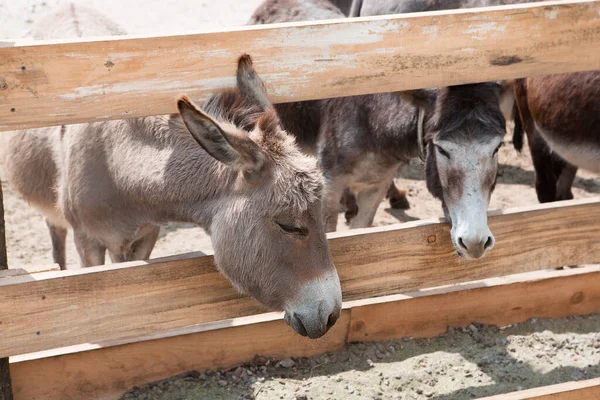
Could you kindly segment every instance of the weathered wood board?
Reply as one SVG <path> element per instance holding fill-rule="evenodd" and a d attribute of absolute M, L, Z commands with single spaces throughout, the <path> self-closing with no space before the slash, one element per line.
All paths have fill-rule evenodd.
<path fill-rule="evenodd" d="M 171 113 L 176 111 L 176 98 L 181 92 L 199 100 L 221 88 L 233 86 L 236 60 L 245 51 L 253 56 L 257 70 L 267 83 L 271 98 L 275 103 L 489 81 L 555 73 L 600 69 L 600 1 L 572 0 L 506 6 L 484 9 L 457 10 L 306 23 L 294 23 L 232 29 L 224 32 L 162 37 L 143 37 L 123 39 L 99 38 L 95 41 L 57 42 L 0 41 L 0 130 L 23 128 Z"/>

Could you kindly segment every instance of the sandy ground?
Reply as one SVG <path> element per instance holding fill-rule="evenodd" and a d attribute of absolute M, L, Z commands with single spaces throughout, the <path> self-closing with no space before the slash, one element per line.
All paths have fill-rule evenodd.
<path fill-rule="evenodd" d="M 123 400 L 163 399 L 168 400 L 219 399 L 294 399 L 298 400 L 319 399 L 413 399 L 464 400 L 574 380 L 589 379 L 600 376 L 600 315 L 556 320 L 532 320 L 526 323 L 501 329 L 495 327 L 470 325 L 467 329 L 449 329 L 447 333 L 435 339 L 397 340 L 378 343 L 359 343 L 348 346 L 345 350 L 310 358 L 286 359 L 279 362 L 265 359 L 227 371 L 203 373 L 191 372 L 174 378 L 131 390 L 123 396 Z"/>
<path fill-rule="evenodd" d="M 236 398 L 285 399 L 365 398 L 378 399 L 468 399 L 530 387 L 600 376 L 600 316 L 533 322 L 502 330 L 492 327 L 473 327 L 465 331 L 452 330 L 442 337 L 430 340 L 401 340 L 378 344 L 356 344 L 344 351 L 308 359 L 286 360 L 283 366 L 253 364 L 230 372 L 188 375 L 137 389 L 125 395 L 125 399 L 232 399 Z M 75 3 L 94 6 L 118 22 L 131 34 L 165 34 L 184 31 L 210 30 L 243 24 L 260 1 L 254 0 L 213 2 L 194 0 L 168 2 L 153 0 L 82 0 Z M 4 190 L 9 260 L 11 268 L 52 264 L 50 240 L 42 217 L 19 198 L 6 181 L 6 175 L 0 159 L 0 176 Z M 538 204 L 533 187 L 533 172 L 528 152 L 516 154 L 507 135 L 505 147 L 501 149 L 499 180 L 489 208 L 498 209 Z M 406 211 L 391 210 L 386 201 L 380 205 L 375 222 L 378 226 L 442 215 L 439 202 L 431 197 L 424 184 L 422 164 L 415 162 L 402 171 L 398 186 L 407 190 L 411 208 Z M 0 0 L 0 38 L 18 38 L 26 35 L 32 24 L 45 13 L 67 2 L 59 0 Z M 196 251 L 211 252 L 210 240 L 202 229 L 187 224 L 171 224 L 162 229 L 153 257 Z M 580 171 L 574 185 L 575 198 L 600 197 L 600 182 L 597 175 Z M 70 268 L 79 268 L 77 255 L 70 237 L 68 243 L 68 263 Z M 4 148 L 9 135 L 0 133 L 0 151 Z M 341 215 L 339 230 L 348 229 Z"/>

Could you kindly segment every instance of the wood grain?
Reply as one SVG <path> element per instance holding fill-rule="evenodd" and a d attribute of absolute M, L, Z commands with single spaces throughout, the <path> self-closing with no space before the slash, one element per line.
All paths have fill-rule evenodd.
<path fill-rule="evenodd" d="M 352 319 L 349 337 L 349 342 L 372 341 L 381 341 L 403 337 L 433 337 L 446 332 L 448 326 L 465 327 L 472 323 L 489 324 L 499 326 L 523 322 L 531 318 L 556 318 L 589 314 L 600 311 L 600 266 L 590 266 L 579 270 L 534 272 L 515 281 L 500 279 L 498 283 L 491 281 L 469 284 L 470 289 L 455 291 L 447 290 L 432 296 L 430 292 L 418 293 L 405 297 L 406 301 L 391 301 L 352 307 Z M 494 290 L 489 290 L 485 285 L 494 284 Z"/>
<path fill-rule="evenodd" d="M 279 359 L 287 357 L 304 357 L 341 349 L 345 346 L 350 318 L 350 311 L 344 311 L 335 326 L 322 338 L 315 340 L 308 339 L 296 334 L 281 320 L 206 332 L 101 349 L 13 364 L 16 399 L 73 400 L 114 400 L 130 388 L 192 370 L 204 370 L 217 368 L 229 368 L 251 360 L 257 355 Z M 35 375 L 35 385 L 31 380 Z"/>
<path fill-rule="evenodd" d="M 16 400 L 62 400 L 115 399 L 127 389 L 193 369 L 200 370 L 232 367 L 237 364 L 249 361 L 257 354 L 278 358 L 306 356 L 336 350 L 356 338 L 354 334 L 348 334 L 350 328 L 364 318 L 363 310 L 374 302 L 393 311 L 399 309 L 399 304 L 406 304 L 403 308 L 409 310 L 429 310 L 431 300 L 437 303 L 438 309 L 444 309 L 447 302 L 461 299 L 469 304 L 480 303 L 477 307 L 453 307 L 447 309 L 452 315 L 436 312 L 427 317 L 425 324 L 422 313 L 410 312 L 395 320 L 386 315 L 386 320 L 411 326 L 413 330 L 389 331 L 399 335 L 418 336 L 421 328 L 433 336 L 445 331 L 448 323 L 459 321 L 479 321 L 483 309 L 499 314 L 492 320 L 499 325 L 505 325 L 536 317 L 561 317 L 567 313 L 574 315 L 600 311 L 600 285 L 589 285 L 599 280 L 600 266 L 590 266 L 585 268 L 563 271 L 540 271 L 502 278 L 496 278 L 380 299 L 371 299 L 345 303 L 346 309 L 340 319 L 328 334 L 318 341 L 310 341 L 299 337 L 279 320 L 260 322 L 261 316 L 234 320 L 229 324 L 236 327 L 206 332 L 191 333 L 180 336 L 96 349 L 89 345 L 68 350 L 75 353 L 46 352 L 15 358 L 12 364 Z M 498 298 L 507 294 L 523 300 L 523 309 L 520 313 L 512 310 L 498 312 Z M 584 300 L 575 305 L 563 293 L 585 293 Z M 558 282 L 561 286 L 559 298 L 567 303 L 558 304 L 553 291 Z M 38 377 L 33 385 L 31 376 Z"/>
<path fill-rule="evenodd" d="M 0 41 L 0 130 L 23 128 L 171 113 L 176 111 L 175 100 L 181 92 L 197 100 L 234 84 L 235 60 L 245 51 L 253 56 L 257 70 L 267 83 L 271 98 L 275 103 L 479 82 L 565 72 L 600 69 L 600 20 L 598 16 L 599 0 L 571 0 L 496 7 L 488 9 L 469 9 L 305 23 L 292 23 L 258 27 L 244 27 L 222 32 L 163 37 L 143 37 L 122 39 L 100 38 L 95 41 L 52 42 Z"/>
<path fill-rule="evenodd" d="M 491 397 L 487 397 L 481 400 L 595 400 L 600 399 L 600 378 L 583 381 L 576 381 L 520 391 Z"/>
<path fill-rule="evenodd" d="M 0 279 L 0 317 L 3 339 L 0 343 L 0 356 L 9 356 L 86 343 L 102 345 L 115 341 L 130 342 L 140 337 L 198 324 L 257 314 L 265 310 L 252 299 L 238 295 L 229 282 L 216 271 L 212 257 L 194 257 L 183 255 L 143 262 L 136 262 L 83 269 L 41 273 Z M 497 239 L 496 247 L 484 260 L 466 261 L 456 256 L 449 239 L 449 225 L 435 221 L 420 221 L 412 223 L 331 235 L 330 246 L 341 281 L 345 301 L 383 296 L 438 286 L 567 265 L 600 262 L 600 202 L 596 200 L 582 200 L 511 210 L 490 217 L 490 226 Z"/>
<path fill-rule="evenodd" d="M 597 199 L 539 205 L 489 213 L 489 226 L 496 239 L 495 248 L 483 259 L 470 261 L 457 257 L 450 239 L 450 228 L 448 224 L 422 221 L 383 228 L 350 231 L 335 235 L 331 242 L 331 250 L 341 280 L 345 300 L 362 299 L 450 284 L 568 265 L 576 265 L 600 262 L 600 204 Z"/>

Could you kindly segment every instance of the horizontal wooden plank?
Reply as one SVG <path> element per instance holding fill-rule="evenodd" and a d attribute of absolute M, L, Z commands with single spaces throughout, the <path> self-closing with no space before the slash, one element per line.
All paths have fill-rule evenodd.
<path fill-rule="evenodd" d="M 598 15 L 600 1 L 572 0 L 497 7 L 488 9 L 470 9 L 306 23 L 292 23 L 258 27 L 244 27 L 223 32 L 164 37 L 150 37 L 115 40 L 103 38 L 90 42 L 0 42 L 0 131 L 13 129 L 160 114 L 175 112 L 175 98 L 182 92 L 197 100 L 219 89 L 233 85 L 236 60 L 245 51 L 254 57 L 257 70 L 266 82 L 273 102 L 295 101 L 507 79 L 545 74 L 600 69 L 600 22 Z"/>
<path fill-rule="evenodd" d="M 522 313 L 500 311 L 494 321 L 499 325 L 513 324 L 532 317 L 559 317 L 600 311 L 600 285 L 589 285 L 600 278 L 600 265 L 564 271 L 543 271 L 461 284 L 451 287 L 421 291 L 400 296 L 351 302 L 345 304 L 346 310 L 332 331 L 317 341 L 310 341 L 296 335 L 280 320 L 255 323 L 258 318 L 231 321 L 232 328 L 95 349 L 89 345 L 79 348 L 77 353 L 47 357 L 47 353 L 10 358 L 16 400 L 43 399 L 47 400 L 114 399 L 129 388 L 191 370 L 225 368 L 249 361 L 256 355 L 272 356 L 276 358 L 305 356 L 339 349 L 343 344 L 352 340 L 352 336 L 346 337 L 349 327 L 356 325 L 356 319 L 364 318 L 359 314 L 355 317 L 355 311 L 375 304 L 385 305 L 394 311 L 402 303 L 409 310 L 427 310 L 432 299 L 437 302 L 440 309 L 448 302 L 454 303 L 459 299 L 477 307 L 451 308 L 445 313 L 429 313 L 429 325 L 444 328 L 434 329 L 424 327 L 424 331 L 433 336 L 445 331 L 448 323 L 458 321 L 481 322 L 482 310 L 495 311 L 496 298 L 510 292 L 510 296 L 525 300 Z M 401 335 L 416 336 L 423 319 L 421 313 L 410 312 L 394 322 L 402 322 L 416 330 L 391 331 Z M 558 305 L 553 291 L 559 281 L 562 292 L 585 293 L 586 300 L 574 305 L 567 297 L 559 296 L 567 303 Z M 37 376 L 34 385 L 31 376 Z M 537 295 L 527 295 L 530 290 Z M 595 299 L 593 303 L 586 299 Z"/>
<path fill-rule="evenodd" d="M 487 397 L 481 400 L 595 400 L 600 399 L 600 378 L 582 381 L 576 381 L 559 384 L 515 392 L 491 397 Z"/>
<path fill-rule="evenodd" d="M 344 311 L 336 325 L 321 339 L 311 340 L 296 334 L 280 320 L 231 328 L 113 347 L 61 356 L 10 364 L 14 383 L 15 400 L 35 399 L 54 400 L 89 400 L 115 399 L 132 387 L 192 370 L 207 370 L 215 367 L 226 368 L 250 361 L 257 355 L 276 358 L 309 356 L 340 349 L 345 346 L 350 317 L 350 311 Z"/>
<path fill-rule="evenodd" d="M 562 266 L 587 264 L 600 262 L 600 242 L 597 237 L 600 226 L 600 197 L 596 199 L 580 200 L 489 212 L 489 226 L 496 239 L 496 246 L 484 259 L 471 261 L 459 258 L 451 245 L 449 224 L 420 221 L 381 228 L 349 231 L 335 235 L 331 242 L 331 249 L 342 284 L 345 301 L 382 296 L 425 288 Z"/>
<path fill-rule="evenodd" d="M 203 323 L 251 315 L 265 311 L 254 300 L 238 295 L 227 280 L 215 270 L 212 257 L 190 257 L 185 255 L 156 260 L 83 269 L 4 278 L 0 280 L 0 320 L 2 324 L 3 339 L 0 343 L 0 356 L 9 356 L 86 343 L 105 345 L 115 341 L 122 343 L 144 336 Z M 468 261 L 457 257 L 450 243 L 448 224 L 437 221 L 420 221 L 406 224 L 341 233 L 331 235 L 330 246 L 342 284 L 343 295 L 346 301 L 389 295 L 426 288 L 560 266 L 600 262 L 600 245 L 597 234 L 600 229 L 600 202 L 594 199 L 551 204 L 494 213 L 490 216 L 490 226 L 497 239 L 496 248 L 482 260 Z"/>
<path fill-rule="evenodd" d="M 553 318 L 589 314 L 600 311 L 600 266 L 591 266 L 567 271 L 547 271 L 524 274 L 515 279 L 499 278 L 496 282 L 492 279 L 458 287 L 463 290 L 443 289 L 438 295 L 428 291 L 411 295 L 411 298 L 419 298 L 418 307 L 410 301 L 391 301 L 396 299 L 400 300 L 408 297 L 402 295 L 391 297 L 385 302 L 352 306 L 352 323 L 349 335 L 349 342 L 372 341 L 381 341 L 402 337 L 433 337 L 446 332 L 448 326 L 465 327 L 474 322 L 499 326 L 523 322 L 531 318 Z M 495 290 L 491 291 L 485 285 L 493 285 Z M 567 276 L 569 281 L 566 285 Z"/>

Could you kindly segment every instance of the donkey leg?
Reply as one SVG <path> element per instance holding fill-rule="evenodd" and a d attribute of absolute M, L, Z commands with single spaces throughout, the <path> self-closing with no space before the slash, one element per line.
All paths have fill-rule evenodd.
<path fill-rule="evenodd" d="M 556 192 L 557 184 L 557 178 L 555 170 L 557 160 L 554 157 L 551 150 L 544 140 L 535 132 L 528 133 L 529 146 L 535 172 L 535 188 L 539 203 L 553 202 L 557 200 Z"/>
<path fill-rule="evenodd" d="M 385 197 L 389 199 L 390 206 L 394 209 L 398 209 L 405 210 L 410 209 L 410 205 L 406 196 L 406 191 L 398 189 L 393 181 L 389 188 Z"/>
<path fill-rule="evenodd" d="M 59 264 L 61 270 L 66 270 L 66 241 L 67 229 L 53 224 L 46 218 L 46 224 L 49 230 L 51 239 L 52 246 L 53 262 Z"/>
<path fill-rule="evenodd" d="M 159 235 L 160 230 L 160 226 L 149 226 L 144 236 L 135 242 L 132 247 L 132 260 L 145 260 L 149 259 L 152 251 L 155 245 Z"/>
<path fill-rule="evenodd" d="M 572 187 L 578 168 L 570 163 L 565 162 L 565 165 L 560 174 L 558 179 L 557 184 L 556 194 L 557 200 L 570 200 L 574 198 L 572 191 Z"/>
<path fill-rule="evenodd" d="M 339 212 L 339 206 L 342 195 L 347 185 L 347 181 L 346 177 L 334 177 L 331 179 L 326 179 L 325 188 L 323 198 L 323 214 L 326 232 L 332 232 L 336 231 Z"/>
<path fill-rule="evenodd" d="M 357 197 L 358 213 L 356 217 L 350 221 L 350 229 L 363 228 L 372 226 L 375 215 L 379 205 L 382 202 L 389 187 L 389 181 L 386 180 L 378 185 L 369 188 L 358 193 Z"/>
<path fill-rule="evenodd" d="M 118 251 L 109 248 L 108 251 L 111 259 L 113 263 L 127 262 L 137 260 L 146 260 L 149 258 L 152 251 L 158 238 L 160 230 L 160 226 L 152 225 L 147 225 L 140 229 L 135 236 L 133 240 L 122 245 Z"/>
<path fill-rule="evenodd" d="M 106 247 L 97 240 L 88 236 L 84 233 L 74 229 L 74 236 L 76 247 L 80 257 L 82 268 L 99 265 L 103 265 L 105 262 Z"/>
<path fill-rule="evenodd" d="M 345 217 L 347 224 L 357 215 L 358 211 L 358 207 L 356 202 L 356 198 L 354 194 L 349 188 L 346 188 L 342 196 L 341 203 L 345 208 Z"/>

